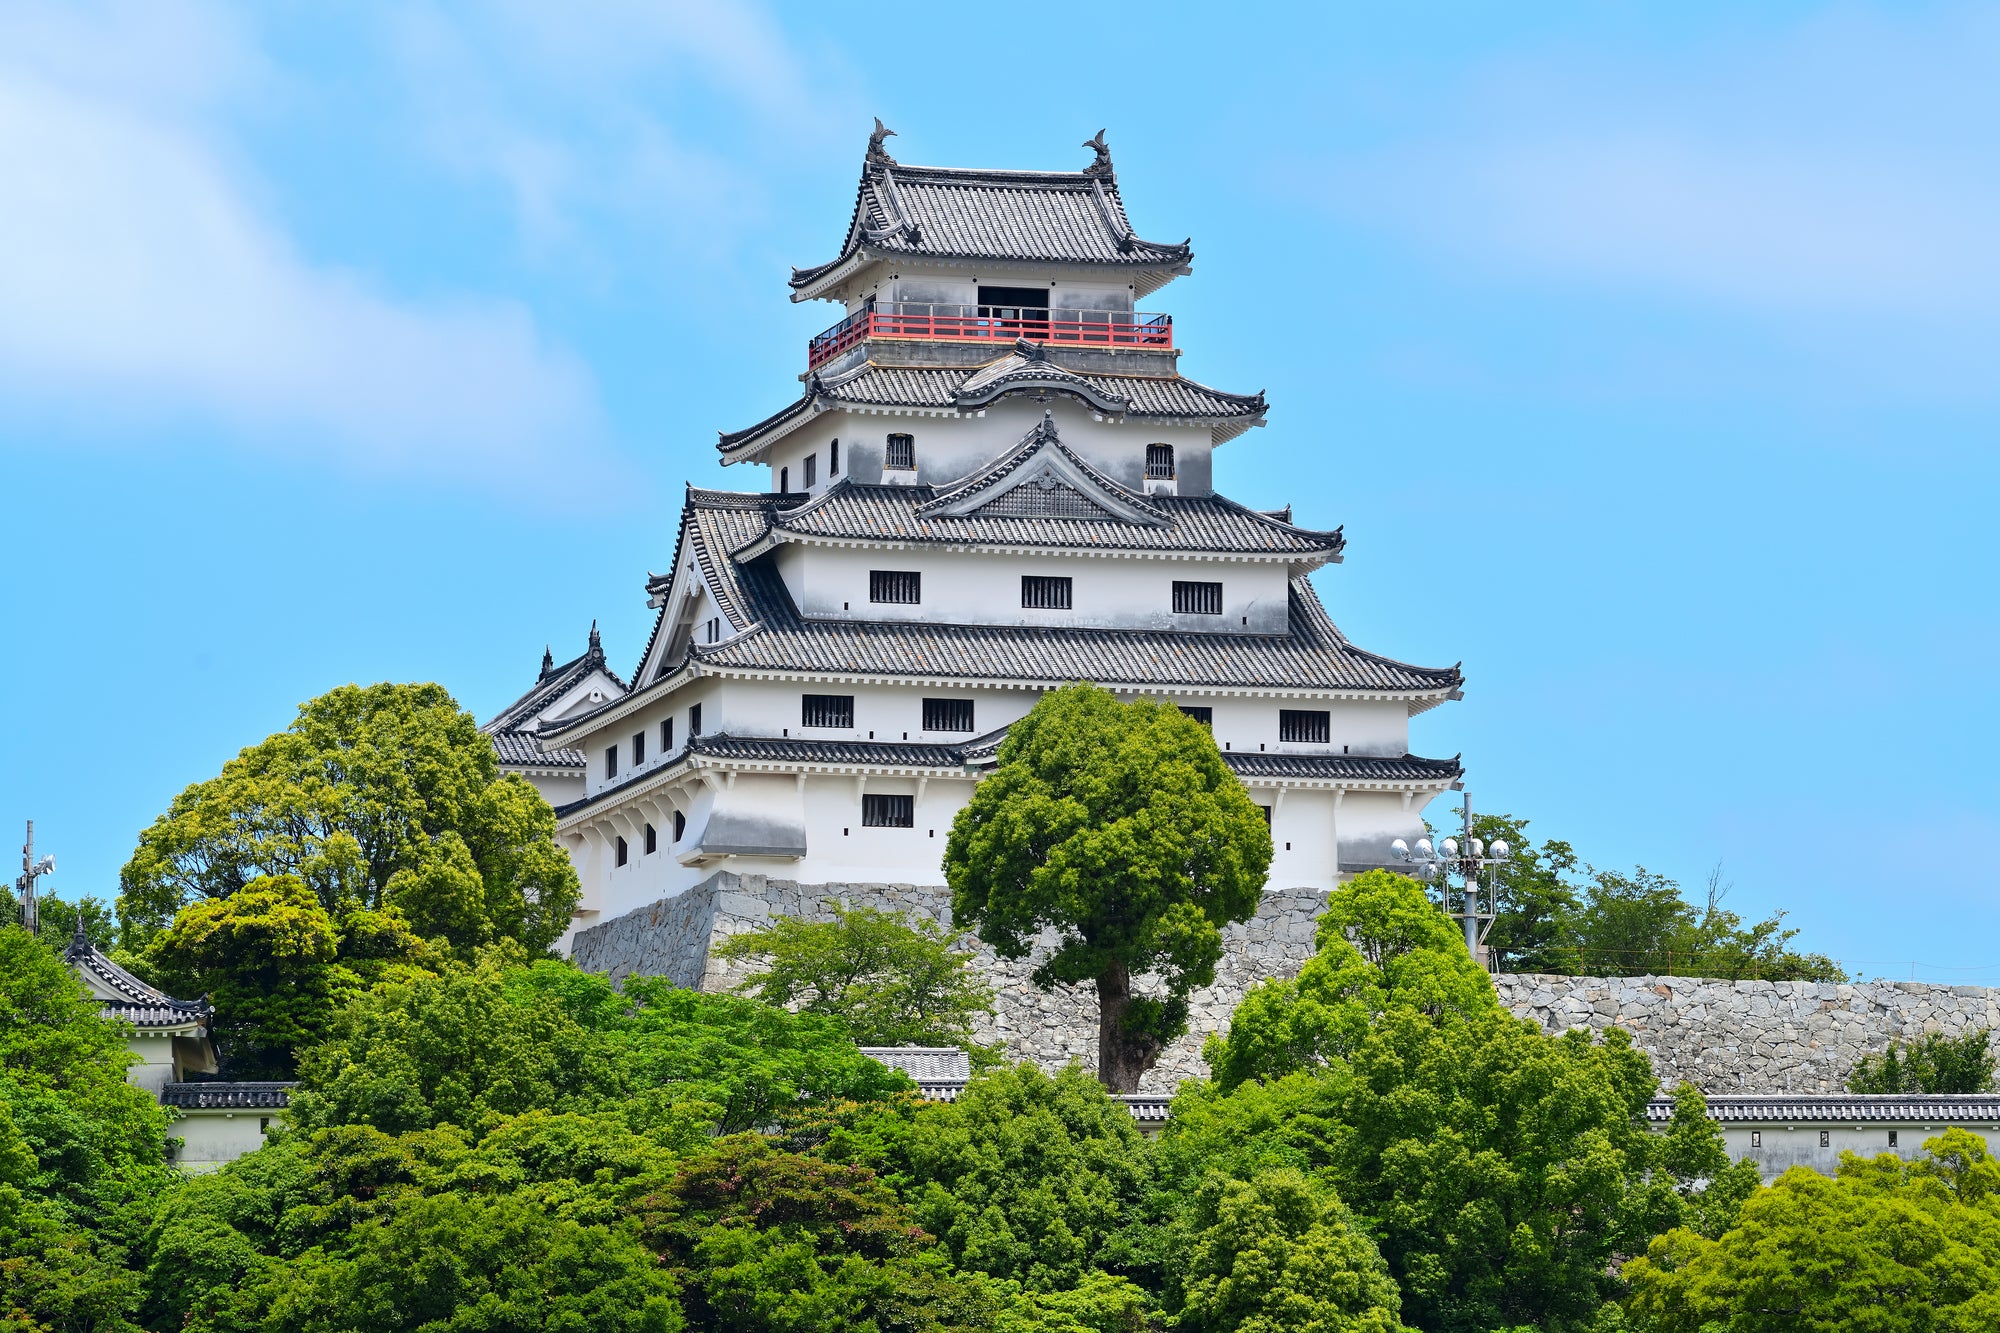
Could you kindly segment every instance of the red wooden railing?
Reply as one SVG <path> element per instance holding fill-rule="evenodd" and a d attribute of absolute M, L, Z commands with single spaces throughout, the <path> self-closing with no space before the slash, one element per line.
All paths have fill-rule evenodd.
<path fill-rule="evenodd" d="M 882 303 L 854 314 L 810 340 L 809 367 L 817 367 L 869 338 L 899 338 L 950 341 L 1012 341 L 1017 339 L 1082 346 L 1124 346 L 1166 349 L 1174 347 L 1172 321 L 1169 315 L 1114 311 L 1079 311 L 901 303 Z"/>

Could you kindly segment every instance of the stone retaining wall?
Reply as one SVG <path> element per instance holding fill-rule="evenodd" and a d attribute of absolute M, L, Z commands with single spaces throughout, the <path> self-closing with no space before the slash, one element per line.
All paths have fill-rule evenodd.
<path fill-rule="evenodd" d="M 1933 1031 L 1957 1035 L 1971 1028 L 2000 1029 L 2000 989 L 1899 982 L 1842 985 L 1800 982 L 1729 982 L 1674 977 L 1594 978 L 1515 974 L 1495 978 L 1502 1004 L 1551 1031 L 1621 1025 L 1650 1056 L 1665 1088 L 1686 1078 L 1705 1092 L 1840 1092 L 1857 1059 Z M 693 889 L 578 933 L 571 957 L 579 966 L 621 980 L 628 975 L 665 975 L 679 984 L 717 992 L 732 987 L 752 968 L 711 958 L 711 940 L 764 925 L 776 916 L 826 919 L 825 900 L 900 911 L 950 926 L 949 890 L 937 885 L 812 884 L 721 871 Z M 1190 1032 L 1170 1047 L 1141 1083 L 1142 1092 L 1169 1092 L 1183 1079 L 1208 1073 L 1199 1053 L 1208 1034 L 1226 1031 L 1230 1013 L 1250 987 L 1267 978 L 1293 975 L 1312 950 L 1313 923 L 1326 898 L 1320 890 L 1269 890 L 1253 920 L 1225 928 L 1225 951 L 1214 985 L 1192 994 Z M 1008 1056 L 1058 1068 L 1073 1060 L 1095 1070 L 1097 1006 L 1089 987 L 1062 987 L 1044 994 L 1028 977 L 1055 942 L 1051 931 L 1030 958 L 1009 963 L 981 945 L 976 958 L 996 989 L 996 1013 L 975 1031 L 980 1041 L 1003 1040 Z"/>
<path fill-rule="evenodd" d="M 1598 1031 L 1615 1024 L 1631 1032 L 1637 1046 L 1651 1054 L 1664 1087 L 1685 1079 L 1706 1092 L 1844 1092 L 1848 1075 L 1861 1056 L 1882 1052 L 1892 1040 L 1911 1041 L 1933 1031 L 1956 1037 L 1972 1028 L 2000 1029 L 2000 989 L 1908 982 L 1843 983 L 1722 981 L 1674 977 L 1594 978 L 1517 974 L 1495 978 L 1501 1000 L 1517 1015 L 1535 1020 L 1551 1033 L 1582 1025 Z"/>
<path fill-rule="evenodd" d="M 714 991 L 729 989 L 754 967 L 750 963 L 724 963 L 709 956 L 709 940 L 760 927 L 779 916 L 826 920 L 825 901 L 905 912 L 950 927 L 949 890 L 941 886 L 801 883 L 721 871 L 688 891 L 577 934 L 571 959 L 586 970 L 608 973 L 615 983 L 632 974 L 669 976 L 678 984 Z M 1324 903 L 1325 893 L 1315 890 L 1268 891 L 1254 919 L 1225 928 L 1225 951 L 1214 985 L 1192 993 L 1189 1033 L 1170 1046 L 1142 1081 L 1141 1092 L 1169 1092 L 1183 1079 L 1208 1073 L 1199 1053 L 1208 1034 L 1226 1030 L 1229 1015 L 1248 988 L 1269 977 L 1293 975 L 1312 950 L 1313 923 Z M 996 990 L 996 1013 L 974 1030 L 980 1042 L 1004 1041 L 1008 1057 L 1058 1068 L 1072 1061 L 1096 1070 L 1098 1005 L 1089 987 L 1061 987 L 1044 994 L 1028 978 L 1055 943 L 1049 931 L 1030 958 L 1008 962 L 982 944 L 975 955 Z"/>

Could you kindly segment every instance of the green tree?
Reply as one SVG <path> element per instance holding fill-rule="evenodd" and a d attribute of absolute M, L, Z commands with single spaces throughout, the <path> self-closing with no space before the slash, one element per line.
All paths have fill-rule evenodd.
<path fill-rule="evenodd" d="M 970 1045 L 973 1017 L 992 1011 L 993 989 L 982 981 L 960 946 L 964 936 L 903 912 L 885 912 L 865 907 L 847 909 L 829 900 L 830 921 L 778 918 L 765 928 L 732 936 L 711 951 L 713 956 L 727 960 L 759 958 L 766 964 L 737 986 L 770 1004 L 833 1017 L 860 1045 Z"/>
<path fill-rule="evenodd" d="M 1054 926 L 1061 942 L 1032 974 L 1038 987 L 1093 982 L 1099 1005 L 1099 1077 L 1114 1091 L 1131 1092 L 1168 1042 L 1185 1030 L 1190 990 L 1211 982 L 1222 948 L 1221 927 L 1254 914 L 1272 854 L 1268 825 L 1203 728 L 1171 705 L 1148 701 L 1123 704 L 1095 685 L 1075 684 L 1048 693 L 1010 731 L 994 771 L 955 819 L 944 857 L 956 921 L 970 925 L 1005 958 L 1025 958 L 1043 929 Z M 1141 991 L 1134 979 L 1152 973 L 1158 989 Z"/>
<path fill-rule="evenodd" d="M 412 936 L 394 907 L 379 913 L 350 911 L 346 931 L 339 930 L 315 894 L 297 876 L 281 875 L 257 879 L 227 898 L 203 900 L 187 906 L 149 946 L 143 959 L 155 980 L 174 993 L 211 996 L 217 1010 L 216 1036 L 227 1070 L 236 1078 L 291 1078 L 296 1052 L 327 1037 L 338 1009 L 390 960 L 412 965 L 435 961 L 424 943 Z M 339 958 L 349 935 L 365 940 L 352 967 Z"/>
<path fill-rule="evenodd" d="M 1176 1277 L 1180 1310 L 1174 1327 L 1193 1333 L 1407 1333 L 1399 1318 L 1401 1295 L 1378 1250 L 1325 1185 L 1295 1169 L 1279 1168 L 1260 1172 L 1248 1182 L 1212 1175 L 1196 1196 L 1190 1222 L 1191 1237 Z"/>
<path fill-rule="evenodd" d="M 1895 1041 L 1879 1056 L 1862 1056 L 1849 1076 L 1848 1089 L 1860 1093 L 1981 1093 L 1994 1091 L 1996 1062 L 1990 1046 L 1990 1030 L 1979 1027 L 1954 1037 L 1932 1032 L 1907 1046 Z"/>
<path fill-rule="evenodd" d="M 1954 1129 L 1926 1142 L 1927 1159 L 1907 1164 L 1887 1155 L 1868 1161 L 1844 1153 L 1837 1179 L 1796 1167 L 1744 1203 L 1734 1226 L 1712 1240 L 1687 1229 L 1668 1230 L 1623 1269 L 1633 1291 L 1626 1304 L 1634 1327 L 1644 1333 L 1927 1333 L 2000 1327 L 2000 1170 L 1977 1135 Z"/>
<path fill-rule="evenodd" d="M 142 947 L 190 903 L 228 897 L 264 877 L 295 876 L 313 891 L 330 918 L 399 904 L 418 936 L 443 938 L 465 958 L 479 945 L 511 938 L 533 953 L 546 949 L 568 926 L 579 888 L 566 854 L 553 842 L 554 812 L 525 779 L 500 773 L 491 742 L 440 686 L 385 684 L 340 687 L 302 705 L 294 724 L 229 760 L 219 776 L 186 788 L 144 834 L 122 873 L 118 910 L 128 948 Z"/>
<path fill-rule="evenodd" d="M 1052 1078 L 1030 1064 L 980 1074 L 952 1103 L 896 1106 L 857 1133 L 835 1136 L 822 1155 L 876 1167 L 907 1198 L 918 1222 L 941 1241 L 955 1264 L 1019 1283 L 1028 1293 L 1066 1292 L 1101 1270 L 1131 1276 L 1150 1266 L 1139 1224 L 1151 1184 L 1149 1153 L 1129 1111 L 1075 1065 Z"/>

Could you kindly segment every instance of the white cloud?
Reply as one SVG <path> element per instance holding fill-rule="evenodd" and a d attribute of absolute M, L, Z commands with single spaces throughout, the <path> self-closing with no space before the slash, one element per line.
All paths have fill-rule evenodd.
<path fill-rule="evenodd" d="M 1820 365 L 1926 392 L 1945 386 L 1990 394 L 1987 353 L 2000 335 L 2000 181 L 1991 168 L 2000 152 L 2000 17 L 1987 10 L 1913 7 L 1899 11 L 1837 10 L 1786 29 L 1631 51 L 1563 49 L 1489 68 L 1414 113 L 1375 149 L 1328 165 L 1328 199 L 1338 211 L 1395 229 L 1474 271 L 1526 280 L 1545 291 L 1580 290 L 1643 297 L 1764 329 Z"/>
<path fill-rule="evenodd" d="M 0 216 L 0 397 L 94 420 L 188 414 L 232 427 L 245 439 L 360 464 L 498 477 L 508 465 L 557 456 L 588 467 L 601 431 L 591 379 L 579 363 L 545 341 L 525 309 L 494 300 L 411 301 L 386 292 L 365 276 L 306 258 L 255 200 L 255 183 L 232 170 L 229 143 L 209 122 L 209 106 L 264 76 L 252 44 L 209 7 L 134 4 L 94 10 L 13 8 L 0 29 L 0 177 L 9 183 Z"/>

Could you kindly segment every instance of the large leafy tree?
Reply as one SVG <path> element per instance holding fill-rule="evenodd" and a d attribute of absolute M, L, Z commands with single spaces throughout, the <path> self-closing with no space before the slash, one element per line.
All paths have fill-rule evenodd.
<path fill-rule="evenodd" d="M 1977 1135 L 1956 1128 L 1925 1142 L 1926 1159 L 1907 1164 L 1888 1154 L 1868 1161 L 1846 1154 L 1834 1180 L 1797 1167 L 1744 1203 L 1734 1225 L 1713 1240 L 1686 1229 L 1669 1230 L 1623 1268 L 1633 1290 L 1627 1305 L 1634 1327 L 1649 1333 L 1919 1333 L 2000 1328 L 2000 1170 Z"/>
<path fill-rule="evenodd" d="M 128 948 L 142 946 L 191 903 L 229 897 L 266 876 L 296 876 L 336 921 L 354 911 L 399 906 L 419 937 L 441 937 L 462 954 L 501 938 L 516 940 L 533 953 L 545 949 L 565 931 L 580 890 L 567 856 L 553 841 L 554 813 L 535 789 L 517 776 L 500 774 L 492 743 L 440 685 L 384 683 L 341 687 L 303 704 L 292 726 L 243 751 L 215 777 L 186 788 L 142 836 L 122 874 L 118 909 Z"/>
<path fill-rule="evenodd" d="M 955 819 L 944 857 L 955 917 L 1008 959 L 1026 957 L 1045 928 L 1054 927 L 1059 942 L 1032 974 L 1038 987 L 1091 983 L 1099 1003 L 1099 1077 L 1114 1091 L 1132 1092 L 1166 1044 L 1185 1030 L 1190 991 L 1212 981 L 1222 947 L 1221 927 L 1253 916 L 1272 855 L 1268 825 L 1218 752 L 1210 733 L 1171 705 L 1148 701 L 1123 704 L 1105 690 L 1081 682 L 1048 693 L 1009 731 L 995 770 Z M 1151 973 L 1156 985 L 1142 989 L 1137 979 Z"/>
<path fill-rule="evenodd" d="M 973 969 L 971 958 L 957 946 L 962 936 L 902 912 L 885 912 L 865 907 L 848 909 L 829 902 L 830 921 L 777 918 L 767 927 L 731 936 L 711 952 L 720 959 L 758 958 L 764 965 L 738 986 L 769 1003 L 834 1018 L 861 1045 L 970 1045 L 973 1017 L 992 1010 L 993 991 Z"/>

